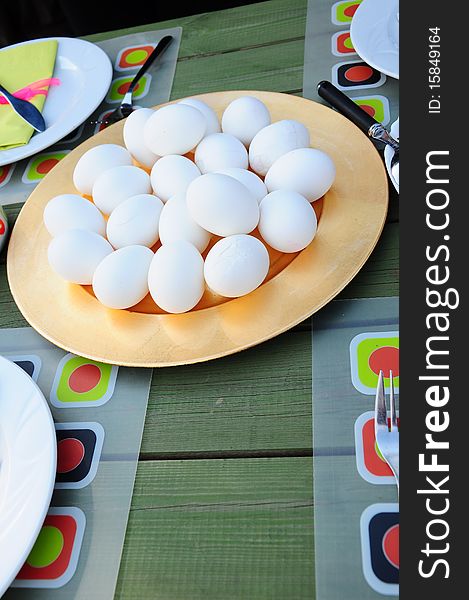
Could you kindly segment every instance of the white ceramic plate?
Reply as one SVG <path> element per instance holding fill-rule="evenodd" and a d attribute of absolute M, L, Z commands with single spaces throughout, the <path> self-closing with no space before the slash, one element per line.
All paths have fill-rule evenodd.
<path fill-rule="evenodd" d="M 354 15 L 351 23 L 350 34 L 352 43 L 358 55 L 368 64 L 379 71 L 397 79 L 399 78 L 399 4 L 398 0 L 363 0 Z"/>
<path fill-rule="evenodd" d="M 56 469 L 56 439 L 54 423 L 47 403 L 39 388 L 19 366 L 0 356 L 0 557 L 0 598 L 24 563 L 37 537 L 48 510 L 54 485 Z"/>
<path fill-rule="evenodd" d="M 81 124 L 100 104 L 107 92 L 112 79 L 112 65 L 106 53 L 97 46 L 89 42 L 72 38 L 53 38 L 59 41 L 53 77 L 60 78 L 61 84 L 57 86 L 51 86 L 44 106 L 43 113 L 47 128 L 43 133 L 35 133 L 27 145 L 0 151 L 0 165 L 8 164 L 32 155 L 50 146 L 67 135 Z M 32 40 L 14 46 L 38 42 L 42 40 Z"/>
<path fill-rule="evenodd" d="M 386 167 L 390 178 L 394 186 L 399 194 L 399 181 L 394 178 L 391 173 L 391 160 L 394 155 L 394 151 L 388 146 L 386 146 L 384 151 L 384 155 Z M 395 140 L 399 141 L 399 117 L 392 125 L 390 131 L 391 135 Z"/>

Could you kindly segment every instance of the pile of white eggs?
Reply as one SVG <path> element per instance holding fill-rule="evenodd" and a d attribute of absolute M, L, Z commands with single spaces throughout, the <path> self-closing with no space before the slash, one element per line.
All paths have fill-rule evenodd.
<path fill-rule="evenodd" d="M 44 223 L 52 238 L 48 250 L 48 259 L 52 268 L 67 281 L 92 287 L 96 298 L 108 308 L 125 309 L 136 305 L 149 293 L 159 308 L 171 313 L 187 312 L 198 304 L 207 288 L 224 297 L 235 298 L 249 293 L 261 285 L 269 271 L 269 253 L 265 244 L 281 252 L 294 253 L 304 249 L 314 238 L 317 228 L 317 218 L 311 203 L 323 196 L 332 185 L 335 177 L 334 163 L 326 153 L 310 147 L 310 134 L 303 124 L 294 120 L 282 120 L 272 123 L 269 111 L 263 102 L 253 96 L 243 96 L 231 102 L 223 113 L 221 124 L 213 109 L 198 99 L 191 98 L 157 109 L 137 109 L 126 119 L 123 132 L 125 147 L 114 144 L 98 145 L 85 152 L 76 164 L 72 179 L 78 194 L 62 194 L 51 199 L 44 210 Z M 251 234 L 257 228 L 264 243 Z M 218 239 L 204 255 L 215 235 Z M 158 240 L 162 244 L 153 252 Z"/>

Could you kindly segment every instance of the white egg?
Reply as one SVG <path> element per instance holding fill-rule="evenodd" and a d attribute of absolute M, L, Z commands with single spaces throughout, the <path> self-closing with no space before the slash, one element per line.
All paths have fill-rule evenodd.
<path fill-rule="evenodd" d="M 257 226 L 259 218 L 259 206 L 254 196 L 244 185 L 232 177 L 216 173 L 208 173 L 194 180 L 189 186 L 186 193 L 186 201 L 189 212 L 193 219 L 203 228 L 210 232 L 220 236 L 226 236 L 241 233 L 249 233 Z"/>
<path fill-rule="evenodd" d="M 132 196 L 151 193 L 151 189 L 150 176 L 141 168 L 134 166 L 119 166 L 108 170 L 101 175 L 96 181 L 93 186 L 92 192 L 93 200 L 97 207 L 105 214 L 109 214 L 121 203 Z"/>
<path fill-rule="evenodd" d="M 189 184 L 201 174 L 198 168 L 191 160 L 183 156 L 177 155 L 168 155 L 161 158 L 153 167 L 151 173 L 151 184 L 155 194 L 164 202 L 174 195 L 185 192 Z"/>
<path fill-rule="evenodd" d="M 230 168 L 217 171 L 217 172 L 234 178 L 247 187 L 255 197 L 259 204 L 268 192 L 267 188 L 263 181 L 253 172 L 245 169 L 235 168 Z"/>
<path fill-rule="evenodd" d="M 172 313 L 182 313 L 191 310 L 201 299 L 205 289 L 203 272 L 204 264 L 202 257 L 197 249 L 187 241 L 181 240 L 164 245 L 158 249 L 153 258 L 148 275 L 148 281 L 150 293 L 156 304 L 166 311 Z"/>
<path fill-rule="evenodd" d="M 93 203 L 79 195 L 73 194 L 61 194 L 51 199 L 47 204 L 44 210 L 43 217 L 44 223 L 49 233 L 53 236 L 57 235 L 68 229 L 84 229 L 95 232 L 101 235 L 105 235 L 106 224 L 103 215 Z"/>
<path fill-rule="evenodd" d="M 313 239 L 317 230 L 317 220 L 315 212 L 310 202 L 303 196 L 296 192 L 287 190 L 279 190 L 270 193 L 261 201 L 260 211 L 259 231 L 263 239 L 273 248 L 286 253 L 298 252 L 306 247 Z"/>
<path fill-rule="evenodd" d="M 145 167 L 151 168 L 160 157 L 153 152 L 145 145 L 143 134 L 144 127 L 149 118 L 156 112 L 150 108 L 141 108 L 132 112 L 125 120 L 123 131 L 123 135 L 125 146 L 136 161 Z"/>
<path fill-rule="evenodd" d="M 81 156 L 76 165 L 73 174 L 73 182 L 77 190 L 86 195 L 91 195 L 93 186 L 97 178 L 107 170 L 114 167 L 132 164 L 132 157 L 126 148 L 115 144 L 103 144 L 94 147 L 87 151 Z"/>
<path fill-rule="evenodd" d="M 206 248 L 211 238 L 210 233 L 197 224 L 191 216 L 188 210 L 185 192 L 174 196 L 165 204 L 161 213 L 159 224 L 159 236 L 162 244 L 166 244 L 178 240 L 186 240 L 192 244 L 202 253 Z"/>
<path fill-rule="evenodd" d="M 206 119 L 200 111 L 192 106 L 184 104 L 171 104 L 158 109 L 148 120 L 144 128 L 144 142 L 151 151 L 160 156 L 172 154 L 184 154 L 190 151 L 198 144 L 205 134 L 206 126 Z"/>
<path fill-rule="evenodd" d="M 248 146 L 256 134 L 262 129 L 271 123 L 271 117 L 269 111 L 263 102 L 252 96 L 244 96 L 232 101 L 225 110 L 222 117 L 222 128 L 223 132 L 233 135 L 241 141 L 244 145 Z"/>
<path fill-rule="evenodd" d="M 303 148 L 290 151 L 277 159 L 270 168 L 265 178 L 265 183 L 269 192 L 281 189 L 296 191 L 305 197 L 311 202 L 320 198 L 329 190 L 334 181 L 336 172 L 334 163 L 328 155 L 320 150 L 309 148 Z"/>
<path fill-rule="evenodd" d="M 96 269 L 92 281 L 93 291 L 99 301 L 107 307 L 117 309 L 126 309 L 140 302 L 148 293 L 148 273 L 154 254 L 148 247 L 137 245 L 132 245 L 117 250 L 103 259 Z"/>
<path fill-rule="evenodd" d="M 114 248 L 120 248 L 133 245 L 140 245 L 148 247 L 152 247 L 159 239 L 159 220 L 163 205 L 160 199 L 153 195 L 149 194 L 140 194 L 129 198 L 117 206 L 110 216 L 107 223 L 107 238 Z"/>
<path fill-rule="evenodd" d="M 48 248 L 48 260 L 50 265 L 61 277 L 70 282 L 86 285 L 91 284 L 94 272 L 98 265 L 105 257 L 113 252 L 113 248 L 105 238 L 92 231 L 73 229 L 69 229 L 60 234 L 52 239 Z"/>
<path fill-rule="evenodd" d="M 205 260 L 204 271 L 205 280 L 209 288 L 220 295 L 233 298 L 245 295 L 257 288 L 264 281 L 269 269 L 269 254 L 263 243 L 255 237 L 247 235 L 234 235 L 219 240 L 210 250 Z"/>
<path fill-rule="evenodd" d="M 185 98 L 178 103 L 181 104 L 185 104 L 193 107 L 199 110 L 204 116 L 206 120 L 206 127 L 205 136 L 222 131 L 220 125 L 216 112 L 208 105 L 204 102 L 198 99 L 194 98 Z"/>
<path fill-rule="evenodd" d="M 223 133 L 214 133 L 204 138 L 196 148 L 194 160 L 201 172 L 204 173 L 212 172 L 232 167 L 247 169 L 248 165 L 248 155 L 245 147 L 238 139 L 231 135 Z"/>
<path fill-rule="evenodd" d="M 270 125 L 259 131 L 252 141 L 249 150 L 249 162 L 252 169 L 261 176 L 265 176 L 268 170 L 279 157 L 294 149 L 308 147 L 310 143 L 309 133 L 305 126 L 299 122 L 294 120 L 281 120 Z"/>

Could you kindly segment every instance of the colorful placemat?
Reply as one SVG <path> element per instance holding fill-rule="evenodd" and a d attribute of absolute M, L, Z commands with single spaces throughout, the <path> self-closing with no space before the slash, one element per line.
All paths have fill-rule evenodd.
<path fill-rule="evenodd" d="M 22 367 L 38 384 L 49 403 L 56 425 L 57 445 L 57 469 L 55 489 L 46 519 L 31 553 L 5 597 L 12 600 L 83 600 L 93 598 L 112 598 L 115 590 L 131 500 L 145 417 L 152 371 L 147 369 L 125 368 L 99 363 L 70 354 L 52 345 L 30 328 L 0 330 L 0 353 Z"/>
<path fill-rule="evenodd" d="M 304 63 L 303 96 L 324 103 L 317 93 L 316 86 L 322 80 L 329 80 L 352 98 L 377 120 L 386 125 L 394 122 L 399 115 L 399 81 L 387 76 L 368 65 L 355 53 L 350 36 L 350 25 L 354 14 L 362 0 L 344 0 L 337 2 L 333 0 L 308 0 Z"/>
<path fill-rule="evenodd" d="M 72 149 L 99 131 L 102 126 L 95 122 L 101 121 L 118 106 L 135 74 L 161 38 L 169 34 L 175 38 L 158 61 L 140 81 L 133 94 L 134 104 L 141 107 L 148 107 L 169 101 L 179 50 L 182 28 L 174 28 L 126 35 L 95 43 L 107 53 L 113 65 L 113 78 L 107 95 L 95 112 L 81 125 L 60 141 L 49 148 L 33 156 L 9 165 L 0 166 L 0 205 L 24 202 L 28 197 L 34 188 L 55 165 Z"/>
<path fill-rule="evenodd" d="M 379 371 L 383 369 L 387 393 L 389 386 L 389 370 L 393 371 L 395 391 L 399 393 L 399 338 L 397 297 L 333 302 L 313 317 L 313 445 L 316 600 L 376 600 L 384 595 L 398 596 L 399 556 L 399 511 L 395 481 L 389 468 L 380 455 L 375 443 L 374 430 L 374 400 Z"/>

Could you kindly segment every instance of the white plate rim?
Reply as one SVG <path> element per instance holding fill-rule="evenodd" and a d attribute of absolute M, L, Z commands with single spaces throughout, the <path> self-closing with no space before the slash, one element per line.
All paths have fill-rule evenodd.
<path fill-rule="evenodd" d="M 112 63 L 106 53 L 97 45 L 82 39 L 65 37 L 50 37 L 25 41 L 2 48 L 0 52 L 16 47 L 44 41 L 57 40 L 59 44 L 57 54 L 65 47 L 66 51 L 71 45 L 93 48 L 96 56 L 96 68 L 92 71 L 95 75 L 99 71 L 99 77 L 93 77 L 93 84 L 92 93 L 84 96 L 81 105 L 83 109 L 67 115 L 66 126 L 58 127 L 51 136 L 52 125 L 42 133 L 37 133 L 31 139 L 35 142 L 5 150 L 0 150 L 0 166 L 6 165 L 28 157 L 51 146 L 79 126 L 101 103 L 108 91 L 113 75 Z M 60 86 L 53 92 L 60 93 Z M 85 77 L 89 71 L 84 71 Z"/>
<path fill-rule="evenodd" d="M 40 531 L 49 508 L 55 484 L 57 455 L 55 426 L 49 406 L 42 392 L 36 383 L 25 373 L 23 369 L 10 360 L 5 356 L 0 355 L 0 373 L 8 374 L 8 370 L 22 378 L 25 384 L 32 391 L 25 404 L 39 400 L 44 415 L 49 425 L 50 462 L 49 467 L 49 477 L 43 488 L 44 495 L 40 498 L 26 494 L 21 508 L 26 510 L 28 506 L 36 506 L 37 517 L 35 521 L 24 534 L 24 542 L 22 550 L 14 560 L 14 566 L 4 575 L 4 579 L 0 581 L 0 598 L 2 596 L 14 579 L 26 560 L 33 546 Z M 6 549 L 11 553 L 11 545 Z M 17 529 L 14 534 L 18 534 Z"/>
<path fill-rule="evenodd" d="M 350 27 L 350 35 L 352 43 L 356 53 L 369 65 L 379 71 L 395 79 L 399 79 L 399 51 L 396 49 L 397 61 L 397 70 L 389 69 L 376 60 L 369 53 L 366 45 L 362 45 L 361 27 L 365 24 L 364 30 L 369 30 L 368 24 L 362 22 L 376 15 L 380 11 L 379 3 L 375 0 L 363 0 L 356 11 L 352 19 Z M 399 8 L 399 4 L 397 0 L 392 0 L 392 10 L 395 7 Z M 389 39 L 387 28 L 384 32 L 391 45 L 392 43 Z"/>

